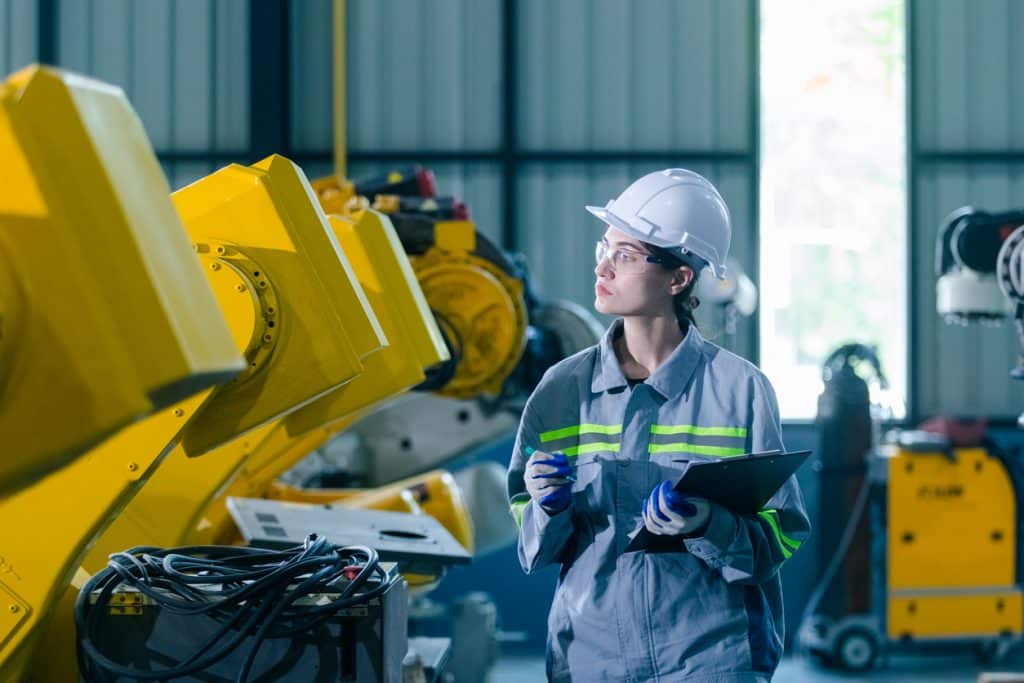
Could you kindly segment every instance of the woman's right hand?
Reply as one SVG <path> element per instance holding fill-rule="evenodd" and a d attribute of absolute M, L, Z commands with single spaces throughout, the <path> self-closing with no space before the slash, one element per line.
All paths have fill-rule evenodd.
<path fill-rule="evenodd" d="M 571 501 L 571 484 L 574 480 L 573 471 L 568 458 L 564 454 L 558 453 L 550 454 L 527 447 L 525 451 L 529 455 L 524 474 L 525 485 L 531 497 L 535 500 L 550 514 L 556 514 L 567 509 Z"/>

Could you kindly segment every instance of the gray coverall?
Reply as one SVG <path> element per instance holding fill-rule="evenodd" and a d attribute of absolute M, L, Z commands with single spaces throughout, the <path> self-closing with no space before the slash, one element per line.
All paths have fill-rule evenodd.
<path fill-rule="evenodd" d="M 657 537 L 660 545 L 647 551 L 623 553 L 631 533 L 641 527 L 643 502 L 660 481 L 678 479 L 687 460 L 716 458 L 783 448 L 777 402 L 771 384 L 754 365 L 704 339 L 693 325 L 667 361 L 646 381 L 630 388 L 612 348 L 612 339 L 621 333 L 621 319 L 611 325 L 601 343 L 564 360 L 547 372 L 525 406 L 508 472 L 508 492 L 519 527 L 518 555 L 525 573 L 558 561 L 562 568 L 548 619 L 547 672 L 551 681 L 705 681 L 740 682 L 769 680 L 781 657 L 784 625 L 779 567 L 809 535 L 809 524 L 796 480 L 792 477 L 757 515 L 740 515 L 714 503 L 702 537 Z M 569 509 L 551 516 L 524 492 L 525 447 L 566 454 L 577 470 Z"/>

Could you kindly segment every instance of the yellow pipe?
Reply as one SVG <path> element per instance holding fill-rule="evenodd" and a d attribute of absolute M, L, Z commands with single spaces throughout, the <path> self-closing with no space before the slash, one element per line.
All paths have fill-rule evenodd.
<path fill-rule="evenodd" d="M 338 178 L 345 178 L 347 173 L 346 136 L 346 84 L 345 35 L 346 23 L 345 0 L 334 0 L 333 7 L 333 79 L 334 91 L 333 95 L 334 117 L 334 151 L 335 173 Z"/>

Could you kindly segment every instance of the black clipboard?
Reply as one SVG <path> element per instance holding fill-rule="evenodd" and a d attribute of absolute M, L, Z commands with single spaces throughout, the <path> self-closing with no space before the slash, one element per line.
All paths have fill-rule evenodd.
<path fill-rule="evenodd" d="M 677 492 L 703 497 L 741 514 L 757 514 L 784 483 L 793 475 L 810 454 L 810 450 L 788 452 L 774 451 L 748 454 L 715 460 L 688 461 L 688 466 L 673 487 Z M 650 533 L 641 525 L 624 552 L 629 552 L 643 549 L 660 537 Z"/>

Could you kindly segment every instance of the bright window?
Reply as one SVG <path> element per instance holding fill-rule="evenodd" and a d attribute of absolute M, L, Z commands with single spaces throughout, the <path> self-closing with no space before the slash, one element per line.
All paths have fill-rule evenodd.
<path fill-rule="evenodd" d="M 817 4 L 792 0 L 761 0 L 761 192 L 760 203 L 761 365 L 777 390 L 783 419 L 813 418 L 822 387 L 821 363 L 839 345 L 854 341 L 877 346 L 892 391 L 877 397 L 890 405 L 894 417 L 903 417 L 906 391 L 906 163 L 904 4 L 901 0 L 831 0 Z"/>

